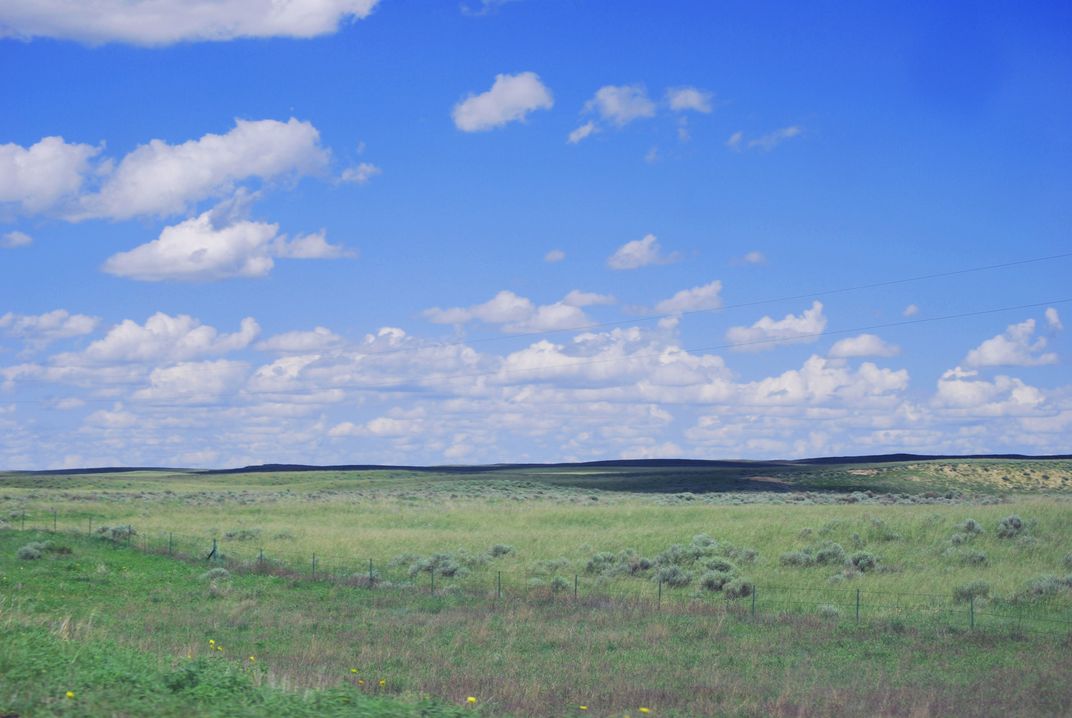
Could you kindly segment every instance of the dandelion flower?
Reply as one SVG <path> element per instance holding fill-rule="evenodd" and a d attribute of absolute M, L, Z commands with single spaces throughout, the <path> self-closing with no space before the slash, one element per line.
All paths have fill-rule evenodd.
<path fill-rule="evenodd" d="M 466 700 L 468 704 L 475 704 L 477 703 L 477 699 L 473 696 L 469 696 Z"/>
<path fill-rule="evenodd" d="M 365 683 L 366 682 L 362 679 L 358 679 L 358 685 L 364 685 Z"/>
<path fill-rule="evenodd" d="M 67 699 L 73 699 L 75 698 L 75 694 L 73 691 L 69 690 L 65 694 Z"/>
<path fill-rule="evenodd" d="M 252 655 L 248 657 L 250 662 L 254 662 L 256 661 L 255 656 Z"/>
<path fill-rule="evenodd" d="M 351 674 L 357 674 L 358 672 L 359 671 L 355 668 L 351 668 L 350 671 Z"/>
<path fill-rule="evenodd" d="M 638 711 L 645 714 L 650 713 L 650 709 L 645 707 L 640 707 Z"/>
<path fill-rule="evenodd" d="M 215 646 L 215 642 L 216 643 L 214 639 L 209 639 L 209 641 L 208 641 L 210 646 Z"/>
<path fill-rule="evenodd" d="M 386 682 L 386 680 L 384 679 L 380 679 L 379 684 L 381 687 L 385 686 Z"/>

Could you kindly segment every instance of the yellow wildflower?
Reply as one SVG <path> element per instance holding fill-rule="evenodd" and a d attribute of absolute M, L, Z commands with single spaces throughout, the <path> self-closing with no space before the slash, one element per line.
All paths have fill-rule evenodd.
<path fill-rule="evenodd" d="M 256 661 L 255 656 L 252 655 L 248 657 L 250 662 L 254 662 Z"/>
<path fill-rule="evenodd" d="M 351 668 L 350 670 L 351 674 L 357 674 L 358 672 L 359 671 L 355 668 Z"/>
<path fill-rule="evenodd" d="M 358 685 L 364 685 L 365 683 L 366 682 L 362 679 L 358 679 Z"/>
<path fill-rule="evenodd" d="M 67 699 L 73 699 L 75 698 L 75 694 L 73 691 L 69 690 L 65 694 Z"/>
<path fill-rule="evenodd" d="M 469 696 L 466 700 L 468 704 L 473 704 L 477 703 L 477 699 L 473 696 Z"/>
<path fill-rule="evenodd" d="M 647 714 L 648 713 L 650 713 L 650 709 L 649 709 L 645 707 L 639 707 L 639 712 Z"/>
<path fill-rule="evenodd" d="M 385 686 L 386 682 L 386 680 L 385 679 L 381 679 L 379 680 L 379 684 L 381 687 Z"/>

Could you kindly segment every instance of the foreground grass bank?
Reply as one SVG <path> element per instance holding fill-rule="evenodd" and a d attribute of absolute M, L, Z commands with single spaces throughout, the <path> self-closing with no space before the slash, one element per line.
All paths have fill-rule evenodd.
<path fill-rule="evenodd" d="M 858 628 L 815 616 L 748 619 L 688 610 L 661 612 L 562 602 L 474 603 L 466 595 L 380 592 L 271 576 L 210 574 L 202 567 L 139 552 L 105 540 L 0 531 L 1 654 L 0 707 L 23 706 L 19 715 L 182 715 L 420 715 L 450 715 L 453 710 L 501 716 L 632 715 L 642 706 L 659 715 L 691 716 L 830 715 L 1063 715 L 1072 700 L 1067 638 L 1002 631 L 935 630 L 879 621 Z M 106 709 L 122 695 L 111 675 L 130 677 L 140 702 Z M 37 559 L 18 559 L 18 550 L 30 539 L 52 542 Z M 426 696 L 436 696 L 451 706 L 420 705 Z M 189 687 L 182 675 L 197 674 Z"/>

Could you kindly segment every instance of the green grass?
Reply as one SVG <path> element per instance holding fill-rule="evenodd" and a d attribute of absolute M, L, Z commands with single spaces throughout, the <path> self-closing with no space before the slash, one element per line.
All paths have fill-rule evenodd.
<path fill-rule="evenodd" d="M 1072 552 L 1072 506 L 1061 488 L 1068 462 L 942 462 L 930 464 L 795 468 L 794 486 L 831 482 L 831 491 L 803 490 L 697 492 L 718 482 L 685 471 L 618 470 L 595 474 L 531 470 L 469 475 L 385 471 L 207 475 L 178 472 L 65 476 L 30 474 L 0 476 L 0 518 L 16 529 L 28 513 L 28 531 L 0 530 L 0 656 L 13 656 L 0 672 L 0 708 L 24 715 L 213 715 L 197 695 L 167 689 L 167 676 L 196 665 L 207 686 L 234 680 L 232 697 L 218 696 L 218 715 L 417 715 L 430 697 L 443 702 L 436 710 L 463 710 L 467 696 L 478 696 L 481 715 L 581 715 L 636 715 L 641 705 L 660 715 L 1061 715 L 1072 700 L 1067 634 L 1072 605 L 1066 556 Z M 596 553 L 630 550 L 652 559 L 701 533 L 719 542 L 712 556 L 752 548 L 755 560 L 732 557 L 735 574 L 758 585 L 756 618 L 750 617 L 751 597 L 735 601 L 699 588 L 703 560 L 680 565 L 694 580 L 682 589 L 664 586 L 662 609 L 656 610 L 655 567 L 627 576 L 586 570 Z M 877 569 L 859 574 L 838 563 L 801 567 L 783 565 L 782 553 L 815 549 L 826 541 L 878 557 Z M 408 574 L 409 561 L 390 567 L 392 556 L 444 553 L 469 564 L 466 577 L 437 577 L 437 594 L 430 595 L 428 573 Z M 94 686 L 111 657 L 145 678 L 143 696 L 122 709 L 118 695 Z M 209 565 L 163 556 L 170 531 L 177 553 L 205 556 L 214 536 L 236 573 L 220 581 L 201 577 Z M 371 557 L 381 583 L 374 589 L 307 579 L 315 552 L 319 576 L 365 574 Z M 133 548 L 84 535 L 92 525 L 134 525 Z M 968 630 L 971 606 L 953 601 L 955 588 L 978 582 L 987 584 L 989 596 L 976 599 L 976 631 Z M 16 559 L 18 548 L 36 538 L 66 544 L 71 554 L 45 550 L 40 560 Z M 274 576 L 250 572 L 262 547 L 269 562 L 280 560 L 290 567 Z M 1027 523 L 1018 537 L 999 538 L 998 522 L 1013 513 Z M 955 540 L 968 517 L 982 524 L 983 533 Z M 474 561 L 496 543 L 514 547 L 509 555 Z M 1034 579 L 1051 574 L 1046 596 L 1027 593 Z M 882 484 L 918 489 L 886 495 L 872 486 Z M 63 536 L 33 531 L 52 524 L 53 508 Z M 494 601 L 497 573 L 503 574 L 505 601 Z M 969 551 L 986 554 L 985 564 L 964 560 Z M 855 621 L 856 590 L 862 597 L 861 624 Z M 997 493 L 992 480 L 1021 487 Z M 54 682 L 23 671 L 54 672 Z M 576 574 L 580 601 L 571 598 Z M 557 575 L 563 591 L 549 590 Z"/>

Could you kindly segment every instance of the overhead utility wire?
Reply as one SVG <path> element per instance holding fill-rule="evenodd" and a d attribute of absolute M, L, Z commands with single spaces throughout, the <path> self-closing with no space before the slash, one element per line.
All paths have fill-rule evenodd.
<path fill-rule="evenodd" d="M 956 276 L 1072 257 L 1072 251 L 1052 255 L 955 270 L 931 273 L 839 288 L 828 289 L 725 305 L 717 307 L 645 315 L 631 318 L 539 331 L 513 333 L 481 338 L 459 339 L 454 341 L 431 344 L 430 348 L 437 348 L 484 343 L 571 332 L 586 331 L 646 321 L 653 321 L 668 318 L 712 313 L 790 301 L 835 295 L 851 292 Z M 408 346 L 376 352 L 367 352 L 369 356 L 401 353 L 418 350 Z"/>

